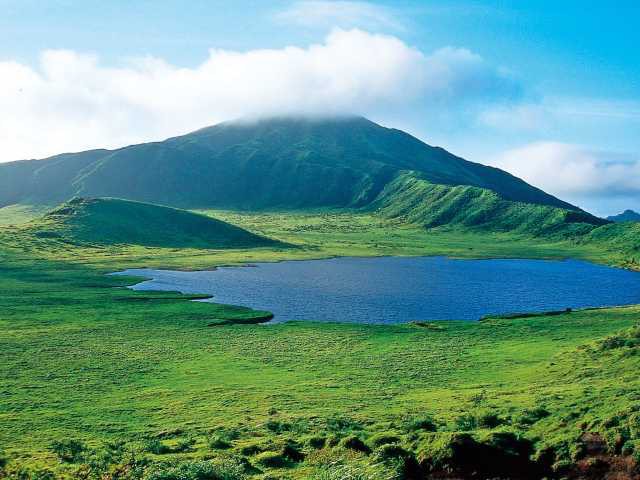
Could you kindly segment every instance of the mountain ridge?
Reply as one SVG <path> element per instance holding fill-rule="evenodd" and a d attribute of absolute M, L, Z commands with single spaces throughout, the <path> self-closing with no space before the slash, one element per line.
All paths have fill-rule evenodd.
<path fill-rule="evenodd" d="M 439 147 L 433 147 L 400 130 L 380 126 L 362 117 L 350 116 L 326 119 L 279 117 L 248 122 L 226 122 L 158 142 L 143 143 L 112 150 L 98 149 L 55 156 L 40 160 L 24 160 L 0 165 L 0 205 L 19 203 L 58 203 L 76 196 L 99 197 L 115 197 L 186 208 L 277 209 L 336 208 L 361 208 L 371 204 L 389 183 L 404 171 L 417 171 L 432 183 L 454 186 L 467 185 L 493 190 L 506 200 L 553 206 L 570 210 L 579 209 L 499 169 L 464 160 Z"/>

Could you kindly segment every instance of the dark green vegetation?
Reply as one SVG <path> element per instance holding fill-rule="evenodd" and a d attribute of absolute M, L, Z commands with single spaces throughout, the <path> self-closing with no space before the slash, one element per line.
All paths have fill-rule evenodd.
<path fill-rule="evenodd" d="M 75 198 L 27 225 L 37 238 L 59 238 L 71 243 L 109 245 L 125 244 L 158 247 L 189 248 L 241 248 L 277 246 L 278 242 L 256 235 L 238 227 L 210 217 L 182 210 L 137 202 L 109 198 L 91 199 Z"/>
<path fill-rule="evenodd" d="M 615 222 L 640 222 L 640 214 L 632 210 L 625 210 L 625 211 L 617 215 L 607 217 L 607 220 Z"/>
<path fill-rule="evenodd" d="M 373 205 L 385 217 L 401 219 L 408 223 L 420 225 L 429 228 L 444 226 L 499 232 L 511 232 L 539 236 L 558 236 L 566 238 L 578 236 L 608 223 L 582 211 L 532 203 L 519 202 L 507 200 L 494 191 L 474 186 L 463 185 L 455 186 L 434 184 L 417 172 L 407 172 L 400 175 L 387 185 Z"/>
<path fill-rule="evenodd" d="M 160 142 L 136 145 L 112 151 L 102 150 L 60 155 L 43 160 L 14 162 L 0 165 L 0 206 L 15 204 L 58 204 L 74 196 L 115 197 L 189 208 L 282 209 L 330 207 L 367 207 L 398 173 L 408 170 L 418 172 L 429 182 L 448 185 L 469 185 L 496 191 L 503 199 L 552 206 L 575 210 L 572 206 L 500 170 L 463 160 L 440 148 L 432 147 L 399 130 L 384 128 L 361 117 L 346 118 L 317 120 L 298 118 L 272 119 L 254 122 L 228 122 Z"/>

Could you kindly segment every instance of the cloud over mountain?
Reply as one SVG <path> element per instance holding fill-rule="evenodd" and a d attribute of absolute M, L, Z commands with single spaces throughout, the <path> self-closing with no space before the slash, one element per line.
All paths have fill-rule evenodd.
<path fill-rule="evenodd" d="M 45 156 L 61 152 L 100 147 L 110 147 L 163 138 L 236 117 L 293 114 L 326 115 L 355 112 L 368 115 L 410 109 L 417 100 L 435 108 L 449 108 L 481 100 L 511 98 L 519 94 L 519 85 L 508 73 L 489 64 L 480 56 L 466 49 L 448 47 L 426 54 L 393 36 L 369 33 L 358 29 L 347 30 L 335 29 L 320 43 L 302 47 L 240 51 L 211 49 L 207 59 L 193 68 L 177 66 L 155 57 L 131 59 L 118 66 L 104 65 L 99 57 L 67 50 L 43 51 L 37 68 L 11 61 L 0 62 L 0 141 L 3 145 L 0 161 Z"/>

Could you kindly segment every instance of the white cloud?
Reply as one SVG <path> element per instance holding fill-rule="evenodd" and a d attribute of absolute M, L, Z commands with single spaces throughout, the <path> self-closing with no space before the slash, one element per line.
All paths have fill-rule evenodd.
<path fill-rule="evenodd" d="M 479 115 L 479 120 L 482 125 L 501 130 L 510 131 L 539 131 L 545 129 L 551 125 L 555 119 L 552 113 L 544 106 L 539 104 L 525 103 L 519 103 L 512 105 L 503 105 L 497 106 L 481 111 Z"/>
<path fill-rule="evenodd" d="M 295 2 L 287 9 L 276 14 L 275 18 L 278 22 L 298 25 L 309 28 L 328 28 L 337 27 L 348 28 L 357 27 L 369 29 L 388 28 L 395 30 L 404 30 L 403 25 L 397 14 L 387 7 L 359 1 L 332 1 L 311 0 Z"/>
<path fill-rule="evenodd" d="M 493 161 L 492 164 L 522 178 L 528 182 L 539 187 L 548 192 L 567 200 L 579 203 L 586 198 L 598 199 L 627 198 L 640 198 L 640 156 L 593 150 L 579 145 L 556 142 L 536 142 L 506 152 Z"/>
<path fill-rule="evenodd" d="M 293 113 L 320 114 L 395 112 L 415 110 L 417 104 L 450 111 L 457 105 L 513 95 L 518 86 L 509 76 L 487 64 L 481 57 L 467 50 L 448 47 L 427 55 L 392 36 L 370 34 L 362 30 L 338 30 L 329 34 L 323 43 L 310 46 L 240 52 L 213 49 L 203 63 L 193 68 L 182 68 L 152 57 L 130 61 L 118 67 L 106 66 L 95 56 L 69 51 L 44 51 L 37 68 L 13 62 L 0 62 L 0 161 L 46 156 L 61 152 L 103 147 L 109 148 L 176 135 L 232 118 Z"/>
<path fill-rule="evenodd" d="M 578 123 L 583 124 L 590 122 L 600 126 L 604 122 L 612 123 L 621 122 L 627 124 L 640 122 L 640 103 L 633 101 L 623 101 L 614 99 L 580 98 L 564 97 L 552 98 L 542 98 L 537 101 L 530 101 L 501 105 L 493 105 L 481 111 L 478 116 L 479 123 L 484 126 L 488 126 L 498 130 L 508 131 L 549 132 L 565 124 L 570 123 L 574 125 Z"/>

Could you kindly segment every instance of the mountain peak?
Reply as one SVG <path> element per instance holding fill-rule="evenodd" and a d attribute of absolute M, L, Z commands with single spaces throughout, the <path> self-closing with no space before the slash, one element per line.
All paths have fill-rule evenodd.
<path fill-rule="evenodd" d="M 501 170 L 467 161 L 440 148 L 433 147 L 402 131 L 383 127 L 357 114 L 330 117 L 284 116 L 256 119 L 243 119 L 223 123 L 164 141 L 130 146 L 113 151 L 98 151 L 56 157 L 55 161 L 24 162 L 0 166 L 0 205 L 24 202 L 39 204 L 65 201 L 77 195 L 97 197 L 115 197 L 189 208 L 268 209 L 346 208 L 368 208 L 389 183 L 404 172 L 413 172 L 427 182 L 452 186 L 464 185 L 491 190 L 505 200 L 579 210 L 575 207 L 552 196 Z"/>
<path fill-rule="evenodd" d="M 607 217 L 607 221 L 608 220 L 615 222 L 625 222 L 629 221 L 640 222 L 640 214 L 630 209 L 628 209 L 623 212 L 617 215 Z"/>

